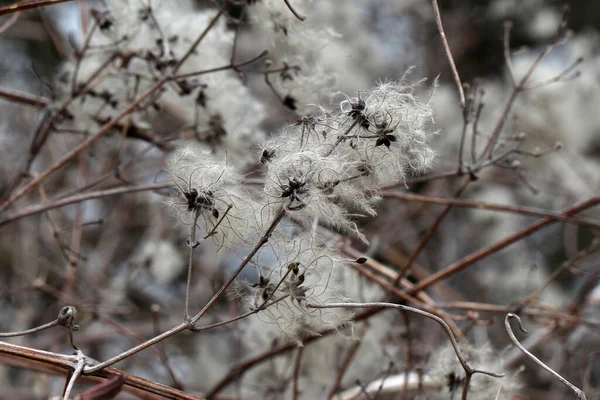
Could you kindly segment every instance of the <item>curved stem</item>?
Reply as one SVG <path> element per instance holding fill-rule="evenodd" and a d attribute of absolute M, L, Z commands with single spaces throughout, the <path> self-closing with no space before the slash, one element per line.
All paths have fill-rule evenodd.
<path fill-rule="evenodd" d="M 450 327 L 443 319 L 436 315 L 419 309 L 398 304 L 381 302 L 372 302 L 370 303 L 336 303 L 316 304 L 308 303 L 305 305 L 309 308 L 325 309 L 332 308 L 392 308 L 407 311 L 421 315 L 431 319 L 435 321 L 443 327 L 450 341 L 456 355 L 466 375 L 465 384 L 463 390 L 462 399 L 467 400 L 468 385 L 473 374 L 479 373 L 498 378 L 503 377 L 505 374 L 498 374 L 482 370 L 476 369 L 470 367 L 460 349 L 457 341 Z"/>
<path fill-rule="evenodd" d="M 59 324 L 59 323 L 58 319 L 55 320 L 40 326 L 33 328 L 27 330 L 14 332 L 0 333 L 0 337 L 4 338 L 5 337 L 13 337 L 22 336 L 38 332 L 55 326 Z"/>
<path fill-rule="evenodd" d="M 510 319 L 515 318 L 521 331 L 527 333 L 522 324 L 521 318 L 517 315 L 512 313 L 508 313 L 505 318 L 505 326 L 508 334 L 512 342 L 525 354 L 533 361 L 545 370 L 549 372 L 557 379 L 562 383 L 570 388 L 576 395 L 579 400 L 587 400 L 584 392 L 572 384 L 552 369 L 545 364 L 535 356 L 526 349 L 518 340 L 514 334 L 510 325 Z"/>
<path fill-rule="evenodd" d="M 289 2 L 289 0 L 283 0 L 285 4 L 292 13 L 298 20 L 303 21 L 307 18 L 306 17 L 301 15 L 293 8 Z"/>
<path fill-rule="evenodd" d="M 85 357 L 81 351 L 77 350 L 76 354 L 77 358 L 77 365 L 75 369 L 72 373 L 69 378 L 68 383 L 64 391 L 63 400 L 69 400 L 71 391 L 76 381 L 80 376 L 82 372 L 85 365 Z"/>

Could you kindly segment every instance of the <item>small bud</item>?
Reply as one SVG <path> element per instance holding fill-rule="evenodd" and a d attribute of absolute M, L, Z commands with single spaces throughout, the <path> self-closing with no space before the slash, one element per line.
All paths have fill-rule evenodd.
<path fill-rule="evenodd" d="M 292 96 L 288 94 L 289 95 L 286 95 L 283 101 L 283 104 L 287 107 L 292 110 L 296 110 L 297 108 L 296 103 L 296 99 Z"/>
<path fill-rule="evenodd" d="M 298 275 L 299 271 L 299 263 L 297 262 L 293 262 L 289 264 L 288 265 L 288 270 L 293 270 L 291 271 L 295 274 L 293 275 Z"/>
<path fill-rule="evenodd" d="M 74 321 L 77 314 L 77 309 L 72 306 L 65 306 L 60 310 L 57 318 L 59 325 L 64 326 L 68 328 L 71 328 L 76 331 L 80 328 L 76 325 L 74 325 Z"/>

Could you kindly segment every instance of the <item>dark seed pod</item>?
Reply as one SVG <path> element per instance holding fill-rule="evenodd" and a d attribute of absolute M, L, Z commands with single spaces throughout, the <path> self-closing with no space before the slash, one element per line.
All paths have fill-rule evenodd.
<path fill-rule="evenodd" d="M 264 149 L 262 153 L 262 155 L 260 161 L 263 164 L 270 162 L 275 155 L 275 150 L 273 149 Z"/>
<path fill-rule="evenodd" d="M 290 95 L 286 95 L 286 96 L 283 101 L 283 104 L 287 107 L 292 110 L 296 110 L 297 108 L 296 103 L 296 99 Z"/>

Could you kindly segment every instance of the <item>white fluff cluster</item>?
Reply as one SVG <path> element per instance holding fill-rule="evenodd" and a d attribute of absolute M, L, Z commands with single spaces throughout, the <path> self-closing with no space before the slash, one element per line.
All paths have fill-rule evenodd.
<path fill-rule="evenodd" d="M 429 391 L 430 398 L 437 399 L 459 398 L 462 392 L 465 375 L 464 371 L 457 360 L 455 351 L 450 344 L 445 344 L 432 353 L 425 373 L 428 378 L 432 380 L 432 386 L 438 389 Z M 473 375 L 468 389 L 468 398 L 475 400 L 488 400 L 504 398 L 510 398 L 510 394 L 518 390 L 521 384 L 517 372 L 512 372 L 501 378 L 496 378 L 478 373 Z M 477 348 L 466 345 L 461 346 L 461 350 L 472 368 L 497 373 L 503 373 L 502 361 L 489 345 Z"/>
<path fill-rule="evenodd" d="M 326 67 L 324 60 L 326 49 L 332 39 L 340 36 L 327 25 L 318 23 L 313 14 L 317 13 L 316 4 L 311 0 L 293 3 L 294 9 L 300 14 L 307 17 L 304 21 L 298 20 L 283 1 L 275 0 L 256 1 L 248 10 L 254 34 L 268 43 L 277 61 L 289 67 L 271 79 L 276 91 L 280 91 L 280 97 L 287 99 L 286 106 L 299 113 L 307 112 L 311 104 L 317 102 L 324 96 L 326 90 L 332 88 L 337 76 L 332 68 Z"/>
<path fill-rule="evenodd" d="M 432 111 L 428 104 L 418 100 L 413 93 L 418 83 L 409 84 L 405 76 L 400 81 L 383 83 L 374 90 L 352 98 L 347 97 L 339 103 L 339 109 L 331 111 L 320 109 L 320 115 L 302 117 L 293 125 L 289 126 L 277 137 L 268 142 L 263 149 L 261 159 L 266 168 L 265 192 L 272 208 L 283 207 L 293 216 L 306 224 L 316 221 L 347 233 L 352 232 L 361 237 L 352 218 L 357 216 L 374 215 L 373 205 L 377 198 L 372 189 L 380 185 L 404 181 L 408 172 L 421 173 L 433 162 L 433 152 L 429 146 L 430 135 L 426 124 L 432 120 Z"/>
<path fill-rule="evenodd" d="M 197 235 L 209 235 L 216 244 L 227 247 L 252 244 L 256 237 L 260 232 L 260 228 L 256 223 L 254 213 L 257 208 L 252 199 L 240 184 L 240 179 L 233 166 L 224 161 L 220 161 L 208 151 L 197 147 L 187 147 L 176 152 L 170 159 L 168 165 L 174 186 L 179 190 L 176 197 L 171 200 L 170 205 L 177 209 L 180 221 L 187 225 L 196 224 L 202 229 Z"/>
<path fill-rule="evenodd" d="M 265 309 L 258 313 L 256 318 L 262 322 L 262 331 L 267 329 L 264 325 L 270 326 L 275 335 L 299 340 L 308 334 L 327 328 L 336 328 L 348 321 L 350 314 L 343 310 L 326 310 L 309 308 L 306 304 L 323 304 L 328 302 L 345 300 L 339 292 L 339 279 L 341 271 L 341 260 L 318 238 L 305 232 L 286 232 L 282 229 L 278 231 L 263 252 L 275 257 L 258 257 L 255 264 L 259 277 L 255 283 L 247 283 L 237 289 L 250 295 L 245 297 L 246 306 L 251 310 L 266 305 Z"/>
<path fill-rule="evenodd" d="M 93 130 L 107 122 L 135 99 L 144 93 L 162 77 L 174 72 L 175 76 L 195 73 L 229 65 L 234 34 L 226 25 L 226 16 L 221 16 L 180 66 L 178 64 L 201 34 L 212 22 L 218 11 L 213 9 L 196 10 L 190 2 L 179 2 L 175 8 L 169 2 L 153 1 L 151 10 L 144 1 L 106 1 L 105 7 L 92 13 L 93 26 L 89 32 L 89 46 L 80 45 L 81 61 L 72 60 L 64 64 L 58 80 L 58 88 L 62 93 L 58 100 L 61 102 L 80 90 L 79 98 L 67 108 L 74 117 L 72 127 L 85 131 Z M 265 138 L 260 126 L 265 114 L 264 107 L 243 83 L 239 75 L 230 70 L 173 79 L 139 105 L 142 112 L 135 112 L 129 124 L 132 129 L 141 130 L 161 140 L 183 139 L 196 141 L 221 154 L 227 153 L 238 164 L 244 166 L 248 161 L 248 147 L 260 142 Z"/>

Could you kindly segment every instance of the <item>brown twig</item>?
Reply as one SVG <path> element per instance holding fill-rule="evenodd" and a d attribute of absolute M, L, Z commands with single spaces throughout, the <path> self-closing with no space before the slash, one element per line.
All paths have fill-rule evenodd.
<path fill-rule="evenodd" d="M 284 354 L 297 348 L 297 342 L 294 341 L 277 346 L 263 353 L 245 360 L 233 366 L 230 370 L 214 387 L 210 389 L 206 395 L 206 399 L 214 398 L 217 394 L 231 383 L 242 376 L 246 372 L 250 369 L 274 357 Z M 313 342 L 337 333 L 342 329 L 350 325 L 346 323 L 333 328 L 326 329 L 318 332 L 308 338 L 303 339 L 303 345 L 305 346 Z M 384 310 L 384 308 L 373 308 L 355 316 L 353 320 L 354 322 L 366 320 Z"/>
<path fill-rule="evenodd" d="M 167 355 L 166 347 L 164 341 L 159 344 L 158 348 L 160 355 L 161 360 L 165 367 L 173 383 L 173 387 L 179 390 L 184 390 L 183 384 L 177 376 L 174 371 Z M 161 331 L 160 320 L 160 306 L 154 303 L 151 307 L 152 318 L 153 320 L 154 335 L 158 335 Z"/>
<path fill-rule="evenodd" d="M 168 77 L 163 77 L 153 85 L 143 94 L 130 104 L 109 122 L 103 126 L 97 131 L 66 154 L 52 165 L 38 175 L 27 184 L 15 193 L 12 194 L 4 203 L 0 205 L 0 210 L 3 210 L 28 193 L 32 190 L 43 180 L 54 172 L 61 168 L 90 145 L 105 133 L 109 131 L 119 120 L 135 110 L 138 105 L 162 86 L 168 79 Z"/>
<path fill-rule="evenodd" d="M 59 323 L 58 319 L 55 319 L 55 320 L 37 327 L 22 331 L 8 332 L 4 333 L 0 333 L 0 338 L 12 337 L 23 336 L 31 334 L 59 325 Z"/>
<path fill-rule="evenodd" d="M 72 0 L 33 0 L 29 1 L 22 1 L 18 3 L 1 7 L 0 8 L 0 15 L 4 15 L 7 14 L 26 10 L 34 8 L 42 7 L 56 4 L 66 2 Z"/>
<path fill-rule="evenodd" d="M 185 330 L 191 329 L 194 330 L 194 326 L 197 322 L 219 298 L 222 294 L 228 288 L 243 269 L 263 246 L 267 243 L 272 233 L 286 213 L 282 208 L 275 216 L 263 235 L 256 244 L 250 253 L 245 257 L 236 270 L 198 313 L 191 319 L 180 324 L 145 342 L 126 351 L 103 362 L 83 370 L 87 374 L 95 372 L 114 364 L 131 356 L 165 339 Z"/>
<path fill-rule="evenodd" d="M 303 346 L 299 346 L 296 351 L 296 355 L 294 363 L 294 367 L 292 381 L 292 399 L 297 400 L 300 393 L 299 386 L 299 379 L 301 366 L 301 362 L 304 348 Z"/>
<path fill-rule="evenodd" d="M 240 62 L 234 65 L 230 64 L 219 67 L 216 67 L 198 71 L 194 72 L 176 75 L 172 77 L 172 80 L 178 80 L 187 78 L 206 74 L 211 73 L 233 69 L 236 69 L 255 62 L 266 56 L 268 53 L 267 49 L 258 54 L 248 59 Z"/>
<path fill-rule="evenodd" d="M 489 138 L 480 156 L 480 160 L 484 158 L 487 154 L 487 158 L 492 158 L 494 153 L 494 149 L 498 139 L 514 103 L 520 93 L 524 90 L 525 86 L 534 72 L 546 56 L 555 46 L 558 43 L 566 29 L 566 23 L 567 11 L 565 11 L 562 21 L 553 40 L 547 45 L 534 61 L 524 75 L 513 88 L 513 90 L 504 108 L 502 113 Z M 511 65 L 510 59 L 504 61 L 507 65 Z M 510 29 L 505 30 L 505 35 L 510 33 Z M 505 50 L 505 56 L 508 55 L 510 58 L 510 52 L 507 54 Z M 505 40 L 508 41 L 509 37 Z"/>
<path fill-rule="evenodd" d="M 423 290 L 439 281 L 448 277 L 462 270 L 476 262 L 532 234 L 542 228 L 555 222 L 557 220 L 547 217 L 537 222 L 510 236 L 476 252 L 471 254 L 422 280 L 416 284 L 413 288 L 407 291 L 407 293 L 413 295 Z M 566 209 L 561 213 L 564 216 L 570 216 L 600 203 L 600 195 Z"/>
<path fill-rule="evenodd" d="M 64 374 L 74 370 L 77 364 L 77 360 L 72 356 L 65 355 L 46 351 L 38 350 L 12 344 L 0 342 L 0 353 L 16 357 L 35 361 L 43 364 L 60 368 Z M 185 393 L 171 387 L 156 383 L 113 368 L 106 368 L 106 369 L 92 373 L 92 375 L 97 377 L 108 378 L 116 374 L 122 374 L 126 377 L 125 385 L 172 399 L 179 400 L 201 400 L 201 397 L 196 396 Z"/>
<path fill-rule="evenodd" d="M 202 41 L 217 22 L 219 18 L 223 15 L 225 11 L 223 9 L 219 9 L 217 13 L 211 20 L 204 30 L 200 34 L 198 37 L 188 49 L 186 53 L 182 56 L 173 69 L 173 75 L 177 72 L 185 62 L 194 51 L 201 41 Z M 233 62 L 230 64 L 233 65 Z"/>
<path fill-rule="evenodd" d="M 410 269 L 417 258 L 434 234 L 442 222 L 449 213 L 454 205 L 448 204 L 436 218 L 421 239 L 416 248 L 411 254 L 406 264 L 398 275 L 398 277 L 394 283 L 394 287 L 398 285 L 399 279 L 403 278 Z M 471 175 L 467 175 L 463 180 L 459 188 L 454 192 L 454 197 L 459 197 L 472 180 Z"/>
<path fill-rule="evenodd" d="M 500 378 L 505 374 L 498 374 L 470 367 L 465 358 L 451 329 L 447 323 L 438 316 L 416 308 L 397 304 L 381 302 L 372 302 L 370 303 L 345 303 L 305 304 L 309 308 L 325 309 L 334 308 L 392 308 L 418 314 L 433 320 L 442 326 L 446 333 L 450 341 L 456 355 L 466 375 L 462 395 L 462 400 L 466 400 L 471 377 L 477 373 L 484 374 L 493 377 Z"/>
<path fill-rule="evenodd" d="M 504 26 L 503 45 L 504 59 L 512 86 L 513 88 L 517 87 L 517 84 L 513 66 L 512 61 L 510 45 L 510 35 L 513 25 L 512 21 L 505 21 Z"/>
<path fill-rule="evenodd" d="M 33 95 L 26 93 L 8 89 L 0 88 L 0 97 L 11 101 L 24 104 L 42 108 L 48 106 L 50 100 L 43 97 Z"/>
<path fill-rule="evenodd" d="M 285 4 L 292 13 L 298 20 L 303 21 L 307 18 L 306 17 L 301 15 L 293 8 L 289 2 L 289 0 L 283 0 Z"/>
<path fill-rule="evenodd" d="M 0 34 L 4 33 L 4 32 L 17 22 L 21 14 L 20 11 L 17 11 L 5 22 L 0 27 Z"/>
<path fill-rule="evenodd" d="M 350 264 L 356 271 L 392 294 L 393 294 L 404 300 L 416 305 L 433 313 L 439 314 L 439 317 L 444 320 L 451 328 L 455 336 L 461 337 L 464 335 L 452 320 L 451 316 L 443 311 L 437 310 L 434 302 L 422 302 L 411 296 L 408 296 L 394 285 L 378 277 L 374 274 L 365 269 L 362 265 L 356 264 Z"/>
<path fill-rule="evenodd" d="M 98 198 L 115 196 L 124 194 L 163 189 L 171 187 L 172 183 L 156 183 L 151 184 L 121 187 L 73 195 L 60 199 L 29 206 L 22 209 L 4 215 L 0 214 L 0 226 L 10 223 L 22 218 L 44 212 L 53 209 L 76 203 Z"/>
<path fill-rule="evenodd" d="M 328 393 L 327 398 L 328 400 L 332 400 L 339 388 L 341 384 L 343 378 L 350 365 L 356 354 L 359 348 L 362 343 L 362 340 L 368 328 L 365 324 L 359 332 L 355 341 L 349 349 L 348 349 L 336 376 L 331 388 Z"/>
<path fill-rule="evenodd" d="M 78 264 L 81 240 L 83 231 L 81 222 L 82 216 L 82 203 L 76 203 L 75 210 L 74 227 L 71 234 L 71 240 L 70 247 L 72 251 L 69 255 L 66 265 L 66 271 L 63 283 L 62 291 L 67 293 L 72 289 L 76 274 Z M 76 187 L 81 187 L 85 185 L 85 175 L 87 158 L 80 154 L 78 157 L 78 170 L 76 180 Z"/>
<path fill-rule="evenodd" d="M 396 192 L 382 192 L 381 196 L 385 198 L 390 198 L 402 200 L 444 205 L 451 205 L 457 207 L 463 207 L 484 210 L 505 212 L 531 216 L 544 217 L 548 217 L 558 221 L 584 226 L 594 229 L 600 229 L 600 223 L 590 219 L 578 217 L 570 217 L 563 214 L 547 210 L 529 207 L 507 205 L 490 203 L 479 201 L 450 198 L 444 198 L 431 196 L 427 196 L 410 193 Z"/>
<path fill-rule="evenodd" d="M 444 30 L 443 25 L 441 19 L 440 11 L 436 0 L 431 1 L 434 13 L 437 28 L 446 54 L 459 95 L 461 109 L 465 109 L 465 97 L 462 83 L 455 64 Z"/>
<path fill-rule="evenodd" d="M 511 329 L 510 322 L 511 317 L 517 320 L 520 330 L 527 334 L 527 331 L 523 328 L 521 320 L 519 316 L 515 314 L 509 313 L 505 319 L 505 327 L 510 338 L 513 343 L 525 354 L 532 360 L 541 367 L 545 370 L 549 372 L 557 379 L 562 383 L 571 389 L 576 395 L 579 400 L 587 400 L 584 392 L 572 384 L 552 369 L 545 364 L 525 348 L 518 340 Z"/>

